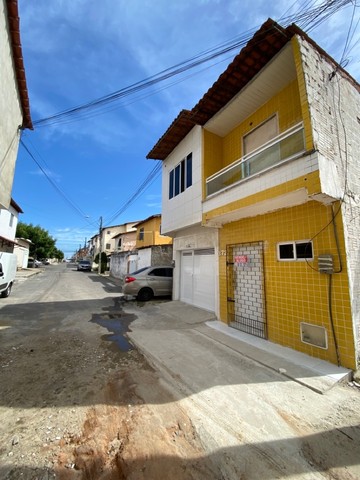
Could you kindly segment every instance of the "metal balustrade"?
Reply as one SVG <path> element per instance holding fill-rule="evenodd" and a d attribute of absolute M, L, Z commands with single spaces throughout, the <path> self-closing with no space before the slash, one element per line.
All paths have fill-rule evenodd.
<path fill-rule="evenodd" d="M 206 195 L 210 196 L 238 183 L 247 178 L 265 171 L 274 166 L 298 156 L 305 151 L 305 144 L 303 123 L 302 122 L 289 129 L 263 145 L 249 154 L 241 158 L 218 172 L 207 178 L 206 183 Z"/>

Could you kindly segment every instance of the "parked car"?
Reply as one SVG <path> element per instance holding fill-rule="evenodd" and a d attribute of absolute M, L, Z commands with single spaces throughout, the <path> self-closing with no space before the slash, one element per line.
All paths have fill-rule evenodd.
<path fill-rule="evenodd" d="M 136 296 L 139 301 L 147 301 L 151 299 L 155 296 L 167 296 L 172 294 L 173 266 L 152 266 L 150 267 L 145 267 L 125 276 L 125 283 L 122 288 L 122 292 L 126 295 Z"/>
<path fill-rule="evenodd" d="M 42 262 L 31 257 L 29 257 L 28 260 L 27 268 L 37 268 L 42 265 Z"/>
<path fill-rule="evenodd" d="M 90 271 L 92 270 L 92 266 L 90 261 L 86 260 L 82 260 L 78 262 L 77 266 L 77 270 L 80 271 Z"/>
<path fill-rule="evenodd" d="M 4 252 L 0 252 L 0 297 L 6 298 L 10 295 L 13 284 L 14 283 L 17 269 L 17 258 L 15 254 Z"/>

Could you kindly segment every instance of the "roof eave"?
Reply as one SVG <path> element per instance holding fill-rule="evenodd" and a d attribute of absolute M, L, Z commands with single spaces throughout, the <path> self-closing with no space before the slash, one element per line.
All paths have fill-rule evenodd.
<path fill-rule="evenodd" d="M 27 87 L 24 63 L 23 58 L 20 34 L 20 21 L 18 13 L 18 0 L 7 0 L 6 3 L 9 29 L 15 72 L 23 117 L 23 122 L 21 126 L 22 129 L 28 129 L 33 130 L 33 127 L 30 110 L 30 105 Z"/>

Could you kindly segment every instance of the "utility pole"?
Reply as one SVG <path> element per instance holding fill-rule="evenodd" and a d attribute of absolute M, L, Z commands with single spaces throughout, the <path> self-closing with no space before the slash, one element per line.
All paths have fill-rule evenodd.
<path fill-rule="evenodd" d="M 101 274 L 101 266 L 102 248 L 102 223 L 103 219 L 101 215 L 100 219 L 99 228 L 99 262 L 98 273 Z"/>

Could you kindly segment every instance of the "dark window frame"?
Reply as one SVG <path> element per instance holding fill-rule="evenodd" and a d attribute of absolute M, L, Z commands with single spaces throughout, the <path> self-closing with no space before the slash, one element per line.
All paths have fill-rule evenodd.
<path fill-rule="evenodd" d="M 287 261 L 310 261 L 314 260 L 314 256 L 313 243 L 311 240 L 296 240 L 298 241 L 279 242 L 277 245 L 277 257 L 278 261 L 286 262 Z"/>
<path fill-rule="evenodd" d="M 190 153 L 177 164 L 169 173 L 169 200 L 177 196 L 182 193 L 188 188 L 192 186 L 192 153 Z"/>

